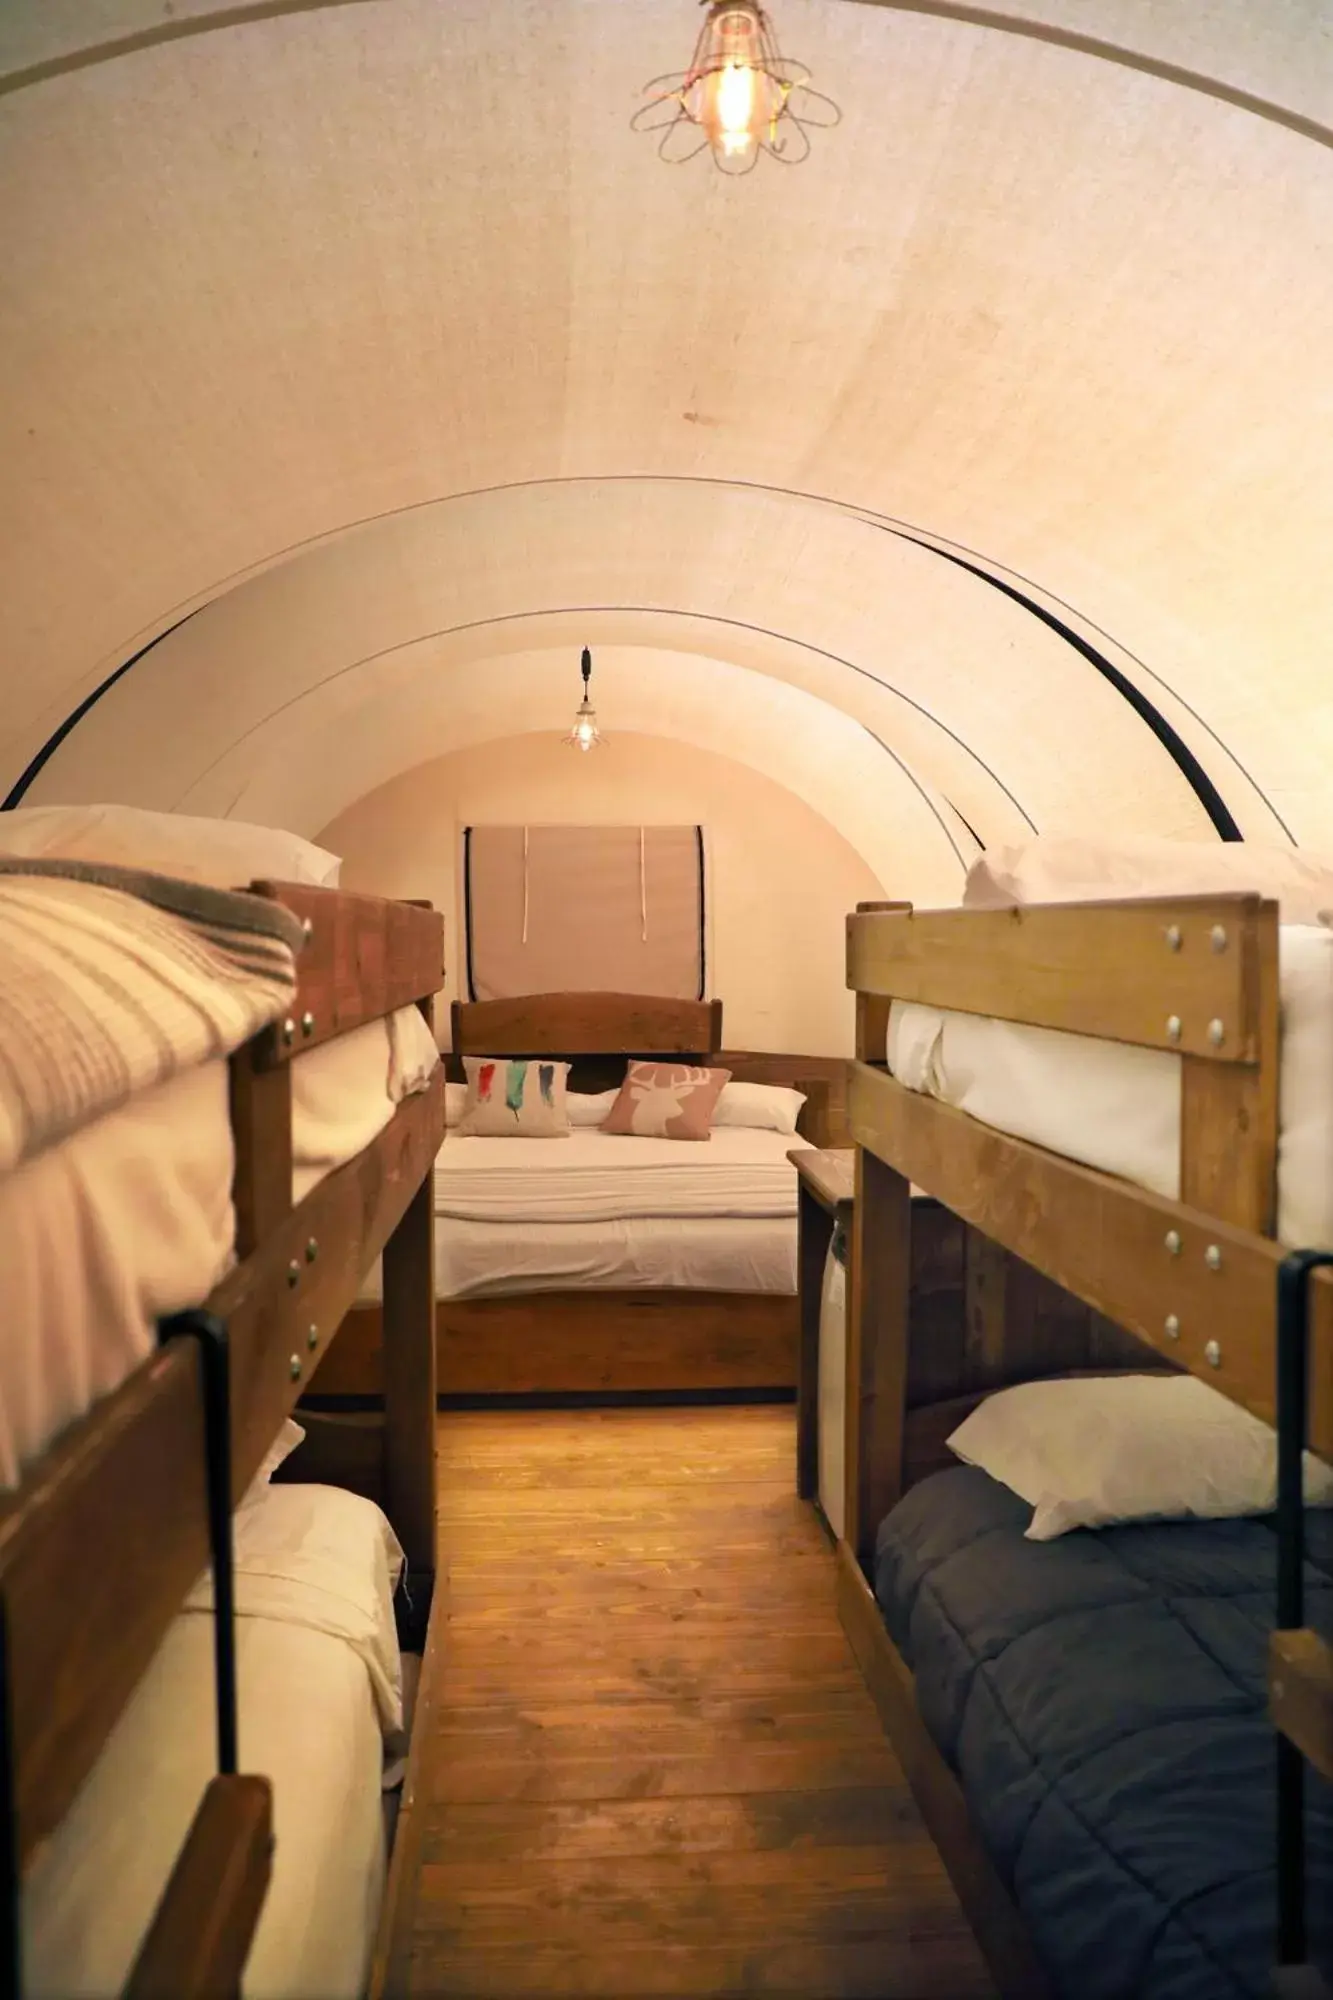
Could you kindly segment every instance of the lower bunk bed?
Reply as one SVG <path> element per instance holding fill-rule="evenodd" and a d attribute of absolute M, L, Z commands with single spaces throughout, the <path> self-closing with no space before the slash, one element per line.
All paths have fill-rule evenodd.
<path fill-rule="evenodd" d="M 861 913 L 849 923 L 849 980 L 858 997 L 858 1061 L 848 1088 L 857 1160 L 847 1328 L 846 1538 L 838 1553 L 841 1614 L 873 1695 L 1005 2000 L 1210 2000 L 1327 1990 L 1333 1962 L 1333 1292 L 1315 1257 L 1291 1257 L 1274 1238 L 1279 1150 L 1277 907 L 1254 897 L 1218 896 L 1018 912 Z M 1185 1040 L 1176 1170 L 1182 1197 L 1133 1186 L 996 1129 L 881 1069 L 886 1017 L 897 1000 L 1155 1048 Z M 913 1301 L 914 1183 L 945 1204 L 962 1236 L 962 1308 L 954 1341 L 925 1338 Z M 1035 1284 L 1061 1288 L 1063 1318 L 1036 1312 Z"/>
<path fill-rule="evenodd" d="M 18 1247 L 0 1368 L 0 1990 L 6 1997 L 130 1994 L 154 2000 L 243 1992 L 279 1999 L 400 1990 L 415 1872 L 416 1792 L 446 1609 L 436 1573 L 430 1166 L 444 1134 L 444 1084 L 427 1023 L 442 973 L 442 924 L 433 912 L 299 884 L 260 884 L 241 894 L 95 863 L 22 860 L 0 870 L 7 931 L 0 1240 Z M 367 1449 L 308 1439 L 288 1415 L 371 1263 L 382 1251 L 388 1303 L 380 1417 Z"/>
<path fill-rule="evenodd" d="M 1080 2000 L 1256 2000 L 1271 1993 L 1277 1926 L 1277 1803 L 1266 1669 L 1278 1549 L 1272 1519 L 1144 1523 L 1075 1532 L 1049 1544 L 1025 1539 L 1033 1509 L 980 1469 L 960 1465 L 915 1485 L 877 1528 L 872 1598 L 844 1560 L 843 1610 L 873 1693 L 927 1804 L 927 1821 L 969 1888 L 968 1902 L 1004 1991 L 1080 1996 Z M 1333 1968 L 1333 1790 L 1317 1778 L 1309 1784 L 1305 1820 L 1309 1949 L 1315 1964 Z M 1306 1604 L 1313 1628 L 1333 1637 L 1333 1516 L 1312 1514 Z"/>

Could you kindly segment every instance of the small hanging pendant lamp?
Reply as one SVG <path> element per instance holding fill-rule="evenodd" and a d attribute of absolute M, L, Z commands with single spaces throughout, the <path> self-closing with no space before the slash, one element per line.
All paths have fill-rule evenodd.
<path fill-rule="evenodd" d="M 590 649 L 584 647 L 581 658 L 581 670 L 584 690 L 583 697 L 570 730 L 564 739 L 567 745 L 586 752 L 606 740 L 599 729 L 596 714 L 590 699 L 590 684 L 592 665 Z"/>

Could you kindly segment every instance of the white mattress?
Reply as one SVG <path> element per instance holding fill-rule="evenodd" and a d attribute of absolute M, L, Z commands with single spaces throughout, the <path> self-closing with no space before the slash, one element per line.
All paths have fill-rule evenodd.
<path fill-rule="evenodd" d="M 681 1289 L 794 1294 L 796 1287 L 796 1178 L 786 1154 L 807 1142 L 791 1135 L 731 1126 L 714 1130 L 707 1142 L 665 1141 L 579 1130 L 557 1141 L 447 1137 L 436 1161 L 436 1291 L 439 1298 L 497 1297 L 550 1289 Z M 362 1296 L 379 1297 L 379 1271 L 368 1280 Z"/>
<path fill-rule="evenodd" d="M 888 1067 L 902 1083 L 962 1109 L 988 1125 L 1171 1198 L 1179 1197 L 1181 1068 L 1178 1055 L 896 1001 L 890 1011 L 887 1050 Z M 1321 926 L 1283 926 L 1280 930 L 1281 1051 L 1277 1215 L 1279 1240 L 1293 1247 L 1333 1245 L 1333 931 Z"/>
<path fill-rule="evenodd" d="M 148 1092 L 45 1151 L 0 1182 L 0 1269 L 4 1274 L 4 1308 L 0 1328 L 0 1491 L 16 1484 L 24 1467 L 67 1425 L 125 1378 L 153 1350 L 156 1318 L 202 1301 L 230 1266 L 235 1239 L 231 1192 L 234 1162 L 225 1061 L 214 1061 Z M 435 1048 L 419 1012 L 409 1008 L 390 1023 L 376 1021 L 298 1058 L 293 1065 L 294 1198 L 300 1200 L 330 1172 L 362 1150 L 386 1126 L 400 1097 L 423 1084 Z"/>
<path fill-rule="evenodd" d="M 394 1642 L 390 1607 L 388 1632 L 368 1636 L 371 1624 L 382 1625 L 387 1581 L 370 1578 L 362 1520 L 348 1534 L 349 1496 L 318 1488 L 273 1488 L 294 1519 L 293 1556 L 269 1564 L 284 1576 L 247 1575 L 238 1517 L 238 1600 L 286 1602 L 286 1618 L 242 1614 L 236 1624 L 240 1769 L 269 1777 L 273 1787 L 275 1847 L 271 1882 L 243 1982 L 246 2000 L 354 2000 L 363 1990 L 382 1899 L 386 1860 L 382 1792 L 386 1744 L 368 1659 Z M 22 1916 L 26 2000 L 83 2000 L 120 1993 L 215 1763 L 212 1616 L 187 1610 L 172 1626 L 78 1798 L 24 1884 Z M 353 1544 L 327 1621 L 319 1608 L 330 1582 L 330 1543 L 339 1530 Z M 313 1563 L 300 1541 L 317 1545 Z"/>

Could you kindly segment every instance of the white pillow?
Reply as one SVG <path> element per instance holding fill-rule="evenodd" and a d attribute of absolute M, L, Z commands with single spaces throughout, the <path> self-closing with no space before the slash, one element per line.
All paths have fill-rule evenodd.
<path fill-rule="evenodd" d="M 111 804 L 20 808 L 0 815 L 0 856 L 86 860 L 154 872 L 222 887 L 244 887 L 250 880 L 267 878 L 330 887 L 337 885 L 342 860 L 292 833 L 238 821 L 199 818 Z"/>
<path fill-rule="evenodd" d="M 465 1113 L 467 1101 L 467 1084 L 449 1081 L 445 1085 L 446 1101 L 446 1128 L 451 1129 L 460 1124 Z"/>
<path fill-rule="evenodd" d="M 611 1089 L 600 1093 L 567 1093 L 566 1103 L 571 1127 L 579 1129 L 599 1128 L 610 1114 L 619 1094 L 618 1089 Z"/>
<path fill-rule="evenodd" d="M 1277 1434 L 1267 1425 L 1192 1375 L 1127 1375 L 1032 1382 L 991 1395 L 948 1437 L 949 1448 L 962 1460 L 981 1469 L 1035 1507 L 1026 1538 L 1045 1542 L 1076 1528 L 1162 1518 L 1231 1518 L 1271 1512 L 1276 1502 Z M 1304 1479 L 1306 1505 L 1333 1507 L 1333 1469 L 1306 1453 Z"/>
<path fill-rule="evenodd" d="M 782 1134 L 795 1134 L 800 1110 L 807 1100 L 805 1095 L 793 1088 L 732 1080 L 725 1085 L 714 1109 L 712 1123 L 714 1127 L 727 1126 L 773 1131 Z"/>
<path fill-rule="evenodd" d="M 407 1096 L 425 1091 L 441 1059 L 432 1031 L 417 1005 L 408 1005 L 387 1017 L 389 1049 L 388 1094 L 395 1104 L 401 1103 Z"/>
<path fill-rule="evenodd" d="M 236 1616 L 261 1617 L 307 1627 L 345 1640 L 365 1663 L 384 1735 L 390 1738 L 402 1729 L 402 1676 L 393 1600 L 406 1558 L 385 1515 L 373 1502 L 341 1489 L 313 1484 L 267 1485 L 254 1503 L 238 1510 L 233 1523 Z M 183 1608 L 188 1612 L 213 1609 L 213 1582 L 210 1568 L 196 1583 Z"/>
<path fill-rule="evenodd" d="M 275 1438 L 267 1451 L 259 1469 L 239 1503 L 240 1508 L 251 1506 L 263 1498 L 274 1473 L 305 1439 L 306 1433 L 302 1427 L 289 1418 L 284 1420 Z"/>
<path fill-rule="evenodd" d="M 1109 839 L 1048 835 L 1028 842 L 990 848 L 969 870 L 962 898 L 965 907 L 992 908 L 1048 902 L 1118 900 L 1141 896 L 1172 896 L 1249 892 L 1278 900 L 1283 924 L 1318 924 L 1333 905 L 1333 862 L 1293 849 L 1234 842 L 1170 840 L 1146 836 Z"/>

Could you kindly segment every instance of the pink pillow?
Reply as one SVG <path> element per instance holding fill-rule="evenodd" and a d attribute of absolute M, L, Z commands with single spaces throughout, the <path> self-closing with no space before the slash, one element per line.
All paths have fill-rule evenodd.
<path fill-rule="evenodd" d="M 632 1060 L 614 1105 L 601 1128 L 606 1133 L 678 1140 L 707 1140 L 710 1134 L 712 1115 L 731 1072 L 679 1063 Z"/>

